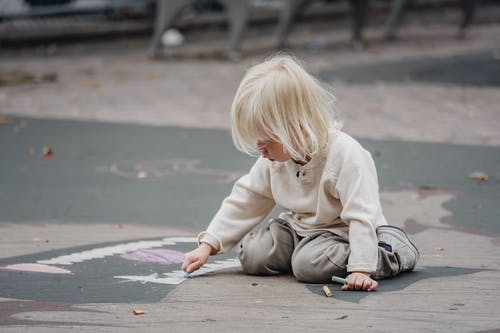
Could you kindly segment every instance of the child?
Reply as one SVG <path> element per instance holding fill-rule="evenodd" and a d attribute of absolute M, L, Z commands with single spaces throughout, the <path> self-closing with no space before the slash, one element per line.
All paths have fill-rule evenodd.
<path fill-rule="evenodd" d="M 201 268 L 210 255 L 227 252 L 240 241 L 239 257 L 244 273 L 255 275 L 269 275 L 291 273 L 300 281 L 312 283 L 326 283 L 334 275 L 347 277 L 348 283 L 341 289 L 374 291 L 379 283 L 375 280 L 394 276 L 402 272 L 413 270 L 419 258 L 419 252 L 401 229 L 386 224 L 379 199 L 377 174 L 371 155 L 354 139 L 338 129 L 333 119 L 333 96 L 329 93 L 291 57 L 280 55 L 253 67 L 247 72 L 238 89 L 231 110 L 231 125 L 233 141 L 238 149 L 248 154 L 261 154 L 247 175 L 239 179 L 206 230 L 198 235 L 199 248 L 185 254 L 182 269 L 189 273 Z M 252 231 L 272 210 L 277 204 L 284 210 L 279 216 L 270 220 L 265 228 Z"/>

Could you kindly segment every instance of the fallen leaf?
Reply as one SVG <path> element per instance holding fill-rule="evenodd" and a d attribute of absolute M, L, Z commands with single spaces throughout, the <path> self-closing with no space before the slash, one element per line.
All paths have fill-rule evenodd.
<path fill-rule="evenodd" d="M 470 174 L 469 173 L 469 178 L 477 180 L 484 181 L 488 180 L 489 175 L 483 172 L 481 172 L 477 171 Z"/>
<path fill-rule="evenodd" d="M 444 251 L 444 248 L 442 247 L 435 247 L 435 251 Z"/>
<path fill-rule="evenodd" d="M 13 120 L 9 118 L 4 116 L 0 116 L 0 125 L 8 125 L 13 123 Z"/>
<path fill-rule="evenodd" d="M 52 148 L 48 147 L 44 147 L 42 151 L 42 155 L 44 160 L 48 160 L 53 158 L 53 153 L 54 155 Z"/>
<path fill-rule="evenodd" d="M 141 310 L 133 310 L 133 314 L 136 315 L 141 315 L 145 314 L 145 311 Z"/>

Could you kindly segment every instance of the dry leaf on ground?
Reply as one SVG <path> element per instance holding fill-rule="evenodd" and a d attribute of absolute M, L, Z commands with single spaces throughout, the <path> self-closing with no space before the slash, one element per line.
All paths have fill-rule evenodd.
<path fill-rule="evenodd" d="M 42 151 L 42 155 L 44 160 L 52 159 L 54 153 L 52 148 L 48 147 L 44 147 Z"/>
<path fill-rule="evenodd" d="M 469 173 L 469 178 L 477 180 L 484 181 L 488 180 L 489 175 L 483 172 L 481 172 L 477 171 L 470 174 Z"/>
<path fill-rule="evenodd" d="M 4 116 L 0 116 L 0 125 L 8 125 L 13 123 L 13 120 L 9 118 Z"/>

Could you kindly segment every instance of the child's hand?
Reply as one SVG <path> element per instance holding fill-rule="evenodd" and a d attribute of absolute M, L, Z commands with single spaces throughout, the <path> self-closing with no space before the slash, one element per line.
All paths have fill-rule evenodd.
<path fill-rule="evenodd" d="M 341 287 L 341 290 L 359 290 L 372 291 L 376 289 L 378 285 L 378 282 L 370 278 L 370 273 L 362 272 L 353 272 L 347 276 L 348 283 Z"/>
<path fill-rule="evenodd" d="M 184 261 L 182 265 L 182 270 L 189 273 L 193 272 L 197 270 L 206 263 L 211 252 L 213 248 L 209 244 L 205 243 L 201 243 L 198 248 L 188 253 L 184 254 Z"/>

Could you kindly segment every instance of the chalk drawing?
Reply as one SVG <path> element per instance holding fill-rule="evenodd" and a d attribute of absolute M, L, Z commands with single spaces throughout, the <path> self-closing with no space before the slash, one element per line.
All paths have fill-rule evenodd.
<path fill-rule="evenodd" d="M 149 275 L 141 276 L 137 275 L 133 276 L 115 276 L 114 278 L 118 279 L 127 280 L 123 282 L 128 282 L 153 283 L 175 285 L 177 285 L 183 282 L 189 278 L 184 277 L 184 272 L 181 270 L 176 270 L 174 271 L 160 274 L 156 273 Z M 190 278 L 195 278 L 195 277 L 204 275 L 208 273 L 230 268 L 235 268 L 240 267 L 240 263 L 238 259 L 234 258 L 231 259 L 214 261 L 213 263 L 208 263 L 198 270 L 190 274 Z"/>
<path fill-rule="evenodd" d="M 234 253 L 227 253 L 213 258 L 200 269 L 186 277 L 180 269 L 183 253 L 196 247 L 197 241 L 196 237 L 168 237 L 155 239 L 130 241 L 121 243 L 99 245 L 92 247 L 56 250 L 45 253 L 28 255 L 16 258 L 0 260 L 0 286 L 0 297 L 46 301 L 80 302 L 87 303 L 111 303 L 158 302 L 187 279 L 194 278 L 212 272 L 241 266 L 239 261 L 234 258 Z"/>
<path fill-rule="evenodd" d="M 75 263 L 79 263 L 90 260 L 102 258 L 115 255 L 124 254 L 128 252 L 136 251 L 142 249 L 148 249 L 166 246 L 167 245 L 174 245 L 177 243 L 196 242 L 196 238 L 192 237 L 171 237 L 156 241 L 142 241 L 120 244 L 112 246 L 94 249 L 62 256 L 45 260 L 40 260 L 36 263 L 52 265 L 71 265 Z"/>
<path fill-rule="evenodd" d="M 0 268 L 5 269 L 17 271 L 34 272 L 44 273 L 57 274 L 72 274 L 72 272 L 66 269 L 61 268 L 53 266 L 46 265 L 33 263 L 22 263 L 18 264 L 14 264 L 5 266 Z"/>
<path fill-rule="evenodd" d="M 183 252 L 173 250 L 169 249 L 143 249 L 138 251 L 130 252 L 121 255 L 121 259 L 122 258 L 135 261 L 146 262 L 153 262 L 165 264 L 183 263 Z"/>
<path fill-rule="evenodd" d="M 233 182 L 245 173 L 239 172 L 206 168 L 200 167 L 201 161 L 190 159 L 171 159 L 160 161 L 125 161 L 112 164 L 108 169 L 101 167 L 97 167 L 98 171 L 105 170 L 119 176 L 129 179 L 138 179 L 142 181 L 147 180 L 156 180 L 181 181 L 184 183 L 210 183 L 225 184 Z"/>

